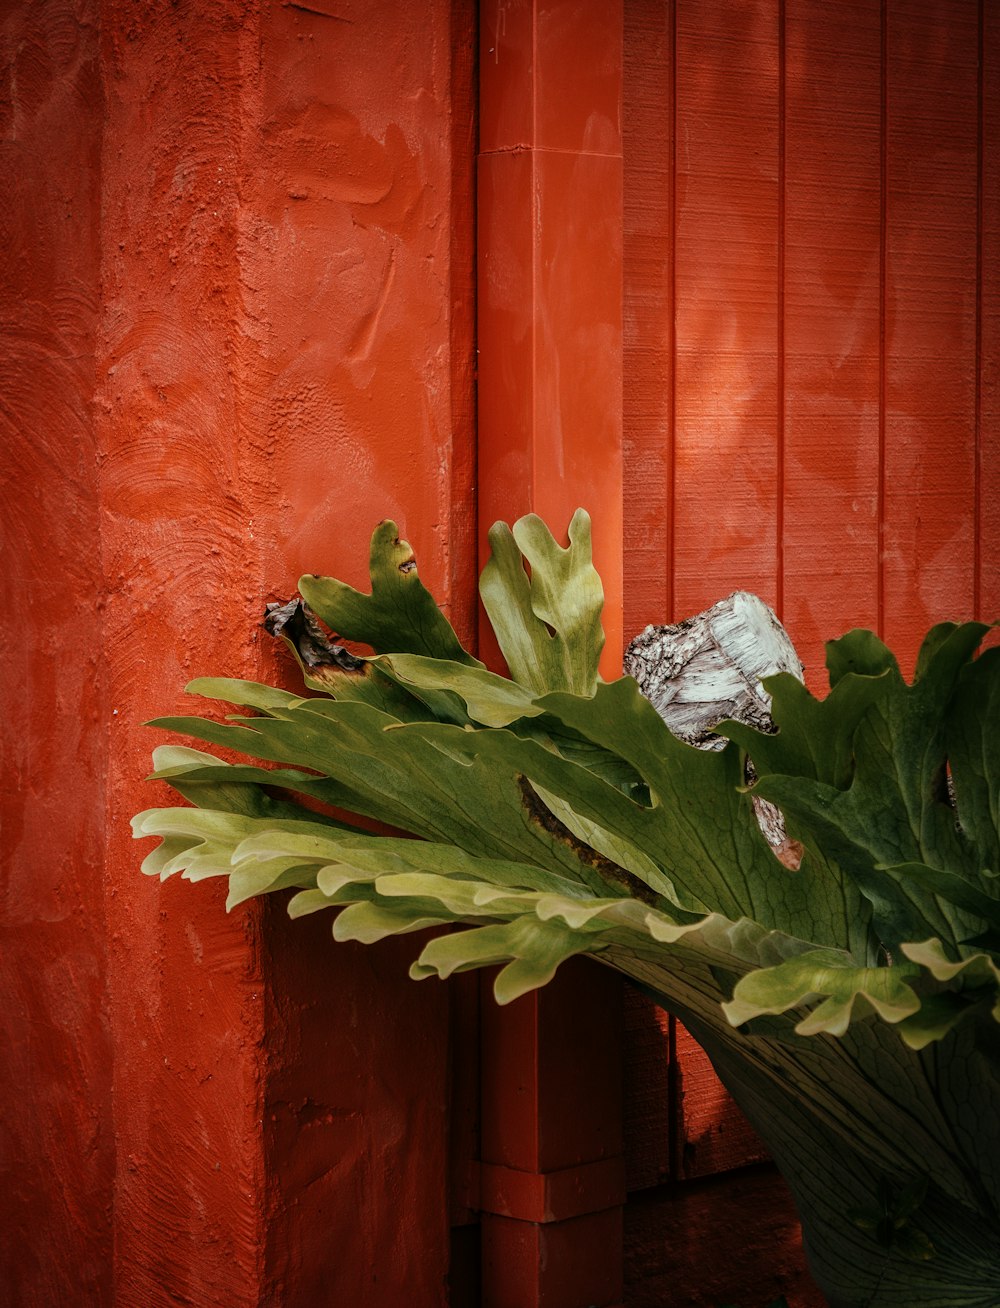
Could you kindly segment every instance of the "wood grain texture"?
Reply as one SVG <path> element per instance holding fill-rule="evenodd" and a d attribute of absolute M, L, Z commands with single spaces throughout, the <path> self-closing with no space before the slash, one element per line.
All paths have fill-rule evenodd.
<path fill-rule="evenodd" d="M 763 679 L 784 672 L 801 679 L 803 667 L 786 633 L 772 611 L 758 597 L 746 592 L 735 592 L 703 612 L 674 625 L 650 625 L 626 649 L 624 667 L 676 737 L 695 747 L 721 749 L 726 742 L 713 730 L 724 720 L 733 719 L 764 731 L 773 730 L 769 698 L 762 685 Z"/>
<path fill-rule="evenodd" d="M 1000 619 L 1000 147 L 1000 8 L 986 0 L 981 0 L 979 17 L 982 52 L 980 86 L 979 193 L 979 279 L 977 303 L 979 330 L 977 380 L 977 615 L 988 622 Z"/>
<path fill-rule="evenodd" d="M 879 0 L 830 5 L 814 0 L 789 0 L 786 16 L 784 267 L 784 477 L 782 505 L 783 573 L 782 616 L 793 636 L 814 690 L 825 687 L 823 642 L 853 626 L 877 626 L 878 492 L 879 463 L 881 10 Z"/>
<path fill-rule="evenodd" d="M 933 622 L 970 616 L 974 607 L 976 320 L 977 273 L 978 7 L 974 0 L 960 0 L 946 6 L 931 0 L 888 3 L 886 78 L 885 424 L 883 557 L 884 637 L 911 668 L 919 640 Z"/>
<path fill-rule="evenodd" d="M 845 0 L 767 0 L 741 5 L 633 0 L 626 8 L 628 82 L 625 89 L 627 639 L 649 622 L 679 621 L 744 585 L 775 605 L 804 661 L 810 687 L 825 688 L 823 642 L 858 624 L 879 628 L 911 667 L 920 636 L 937 619 L 1000 616 L 1000 314 L 1000 13 L 990 0 Z M 629 1127 L 656 1161 L 631 1164 L 639 1181 L 733 1165 L 754 1156 L 750 1136 L 732 1152 L 727 1101 L 679 1027 L 640 1013 L 629 1059 L 679 1058 L 660 1079 L 672 1097 L 670 1126 L 632 1090 Z"/>
<path fill-rule="evenodd" d="M 678 1146 L 675 1175 L 678 1180 L 690 1180 L 734 1171 L 767 1158 L 766 1149 L 719 1081 L 708 1057 L 682 1024 L 678 1021 L 674 1046 L 677 1069 L 676 1087 L 678 1124 L 677 1128 Z"/>
<path fill-rule="evenodd" d="M 678 0 L 676 38 L 676 359 L 674 471 L 674 547 L 675 617 L 697 612 L 735 589 L 752 590 L 774 607 L 777 597 L 778 491 L 779 205 L 779 84 L 778 13 L 774 1 Z"/>
<path fill-rule="evenodd" d="M 995 515 L 997 182 L 996 16 L 990 4 L 859 0 L 835 6 L 804 0 L 764 0 L 754 6 L 635 3 L 627 11 L 631 75 L 626 91 L 626 429 L 629 452 L 629 635 L 649 620 L 679 619 L 743 582 L 776 604 L 805 658 L 812 685 L 822 686 L 822 641 L 855 624 L 878 625 L 912 657 L 919 631 L 946 614 L 962 616 L 996 583 Z M 649 610 L 675 596 L 669 614 Z"/>
<path fill-rule="evenodd" d="M 675 6 L 672 0 L 645 0 L 625 5 L 623 97 L 624 183 L 623 217 L 625 278 L 624 293 L 623 418 L 624 460 L 623 488 L 624 564 L 629 581 L 624 598 L 624 629 L 626 642 L 648 624 L 672 621 L 673 609 L 674 283 L 674 36 Z"/>

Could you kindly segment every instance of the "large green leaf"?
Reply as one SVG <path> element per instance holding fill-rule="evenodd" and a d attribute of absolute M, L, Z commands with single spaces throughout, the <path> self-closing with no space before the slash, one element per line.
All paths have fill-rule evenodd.
<path fill-rule="evenodd" d="M 778 732 L 764 741 L 752 741 L 743 729 L 728 724 L 724 729 L 751 751 L 760 777 L 756 792 L 781 807 L 792 833 L 823 857 L 835 862 L 845 883 L 853 883 L 870 902 L 876 936 L 892 951 L 903 941 L 941 933 L 956 943 L 974 931 L 978 921 L 958 899 L 948 899 L 924 877 L 900 875 L 901 867 L 921 865 L 965 879 L 984 893 L 977 829 L 994 825 L 975 818 L 997 776 L 984 777 L 977 787 L 973 751 L 982 759 L 983 732 L 993 735 L 1000 724 L 999 704 L 966 693 L 965 707 L 955 691 L 975 683 L 967 665 L 986 628 L 981 624 L 936 627 L 922 649 L 916 680 L 909 687 L 888 660 L 849 654 L 838 660 L 835 645 L 830 653 L 838 673 L 830 697 L 820 705 L 782 678 L 770 683 Z M 959 795 L 957 812 L 947 786 L 948 766 L 973 796 L 968 809 Z M 946 737 L 945 721 L 967 724 L 972 717 L 982 719 L 982 728 L 953 729 L 950 743 Z M 844 640 L 851 647 L 866 645 L 857 632 Z M 874 677 L 852 670 L 872 666 Z"/>
<path fill-rule="evenodd" d="M 1000 648 L 994 647 L 984 651 L 980 657 L 962 669 L 952 709 L 944 718 L 944 745 L 956 797 L 958 815 L 965 835 L 974 847 L 977 867 L 998 876 L 1000 872 Z M 1000 885 L 995 879 L 988 888 L 994 896 L 1000 895 Z"/>
<path fill-rule="evenodd" d="M 497 1002 L 506 1003 L 549 982 L 560 964 L 570 957 L 587 950 L 588 942 L 576 933 L 556 925 L 526 918 L 492 927 L 440 936 L 426 945 L 419 959 L 410 970 L 415 980 L 430 975 L 445 977 L 457 972 L 504 963 L 494 985 Z"/>
<path fill-rule="evenodd" d="M 853 947 L 860 924 L 857 892 L 831 881 L 823 866 L 811 865 L 793 873 L 779 863 L 758 828 L 749 795 L 744 792 L 742 763 L 734 747 L 719 751 L 698 750 L 675 739 L 629 677 L 599 687 L 592 699 L 552 694 L 540 701 L 546 710 L 602 748 L 627 758 L 652 796 L 648 807 L 596 792 L 587 804 L 566 795 L 579 814 L 635 844 L 647 857 L 662 866 L 683 908 L 713 910 L 730 918 L 751 917 L 771 929 L 837 947 Z"/>
<path fill-rule="evenodd" d="M 462 648 L 455 632 L 419 578 L 413 552 L 408 543 L 400 539 L 396 523 L 386 519 L 373 532 L 370 555 L 371 592 L 368 596 L 336 579 L 314 575 L 302 576 L 299 585 L 302 596 L 328 627 L 344 639 L 368 645 L 380 653 L 407 652 L 482 666 Z"/>
<path fill-rule="evenodd" d="M 427 692 L 452 696 L 456 702 L 447 719 L 462 724 L 465 720 L 489 727 L 505 727 L 520 719 L 538 717 L 542 711 L 529 691 L 520 685 L 483 668 L 442 659 L 433 659 L 421 656 L 396 654 L 378 659 L 377 666 L 420 698 L 431 704 L 439 704 L 440 700 L 426 700 Z"/>
<path fill-rule="evenodd" d="M 497 522 L 489 532 L 491 555 L 480 581 L 480 594 L 513 679 L 537 694 L 560 690 L 582 695 L 592 695 L 598 680 L 598 662 L 605 639 L 601 625 L 603 587 L 592 562 L 590 518 L 583 510 L 576 510 L 568 530 L 569 546 L 560 548 L 542 520 L 533 514 L 522 518 L 511 528 Z"/>
<path fill-rule="evenodd" d="M 816 950 L 743 977 L 736 985 L 733 999 L 722 1007 L 734 1026 L 761 1015 L 783 1013 L 817 999 L 823 1000 L 794 1027 L 799 1035 L 818 1034 L 843 1035 L 851 1022 L 857 1000 L 867 1002 L 883 1020 L 896 1023 L 916 1013 L 921 1003 L 906 981 L 917 975 L 917 969 L 896 967 L 862 968 L 850 966 L 849 959 L 832 951 Z"/>

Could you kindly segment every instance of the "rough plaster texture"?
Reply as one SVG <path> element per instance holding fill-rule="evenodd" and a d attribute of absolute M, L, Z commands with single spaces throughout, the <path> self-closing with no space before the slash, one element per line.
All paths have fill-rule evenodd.
<path fill-rule="evenodd" d="M 393 515 L 408 532 L 425 575 L 468 637 L 472 571 L 471 212 L 470 22 L 452 40 L 452 7 L 439 1 L 405 13 L 395 4 L 132 3 L 8 5 L 0 31 L 5 57 L 2 142 L 12 198 L 3 211 L 4 431 L 8 589 L 4 685 L 8 726 L 4 901 L 8 1071 L 19 1090 L 5 1115 L 5 1284 L 18 1304 L 227 1305 L 334 1302 L 439 1304 L 447 1265 L 446 1132 L 448 1021 L 442 990 L 409 984 L 399 951 L 334 950 L 324 924 L 294 932 L 270 907 L 223 914 L 219 887 L 150 884 L 139 877 L 127 818 L 169 793 L 140 783 L 156 736 L 142 721 L 181 708 L 183 683 L 204 672 L 294 680 L 292 669 L 256 628 L 266 600 L 289 595 L 306 568 L 365 580 L 368 535 L 378 519 Z"/>
<path fill-rule="evenodd" d="M 5 1215 L 0 1227 L 0 1294 L 8 1303 L 57 1304 L 71 1285 L 92 1303 L 106 1302 L 110 1281 L 112 1135 L 102 874 L 108 697 L 100 637 L 103 605 L 98 522 L 98 468 L 92 418 L 94 344 L 98 323 L 99 199 L 93 184 L 99 154 L 101 91 L 95 5 L 8 6 L 0 20 L 0 165 L 4 177 L 0 221 L 0 447 L 4 451 L 0 493 L 5 619 L 0 636 L 3 706 L 3 833 L 0 845 L 0 987 L 4 1015 L 0 1030 L 0 1079 L 5 1087 L 0 1126 L 0 1191 Z"/>

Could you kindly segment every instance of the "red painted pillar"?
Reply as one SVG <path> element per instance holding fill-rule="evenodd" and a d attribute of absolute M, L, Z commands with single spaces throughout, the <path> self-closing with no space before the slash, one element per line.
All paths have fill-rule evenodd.
<path fill-rule="evenodd" d="M 479 520 L 483 536 L 492 522 L 535 511 L 560 535 L 579 504 L 590 510 L 594 523 L 595 556 L 606 590 L 604 676 L 620 674 L 622 557 L 622 310 L 621 5 L 604 0 L 488 1 L 482 8 L 480 41 L 481 125 L 479 170 Z M 620 989 L 616 979 L 587 963 L 565 968 L 552 986 L 501 1010 L 489 999 L 483 1007 L 483 1123 L 482 1127 L 483 1304 L 490 1308 L 583 1308 L 621 1300 L 621 1206 L 624 1195 L 621 1130 Z"/>
<path fill-rule="evenodd" d="M 140 781 L 158 739 L 142 722 L 186 705 L 179 692 L 188 678 L 208 672 L 298 683 L 283 653 L 257 632 L 265 601 L 290 595 L 301 572 L 316 569 L 366 584 L 367 538 L 378 519 L 393 516 L 416 548 L 423 576 L 469 633 L 464 594 L 473 594 L 472 435 L 466 404 L 471 332 L 457 287 L 469 281 L 472 230 L 462 198 L 467 161 L 452 105 L 452 69 L 470 27 L 448 0 L 413 8 L 388 0 L 360 5 L 106 4 L 100 13 L 104 96 L 98 430 L 104 581 L 104 636 L 112 735 L 103 877 L 108 938 L 108 1012 L 115 1063 L 114 1302 L 122 1306 L 192 1303 L 201 1308 L 332 1306 L 442 1308 L 448 1265 L 447 1175 L 448 997 L 445 986 L 416 986 L 406 976 L 413 944 L 363 949 L 334 945 L 327 922 L 289 923 L 278 901 L 223 913 L 224 886 L 150 882 L 139 876 L 128 816 L 173 796 Z M 44 464 L 32 499 L 48 492 Z M 23 1303 L 72 1302 L 65 1294 Z"/>

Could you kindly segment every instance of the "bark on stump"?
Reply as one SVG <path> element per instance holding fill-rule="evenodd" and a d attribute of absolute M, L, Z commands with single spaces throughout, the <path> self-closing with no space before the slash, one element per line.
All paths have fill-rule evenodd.
<path fill-rule="evenodd" d="M 729 718 L 770 734 L 775 728 L 763 679 L 784 671 L 802 680 L 804 670 L 790 638 L 772 610 L 755 595 L 739 590 L 701 613 L 672 625 L 649 625 L 629 643 L 623 665 L 675 736 L 700 749 L 722 749 L 727 741 L 713 730 L 721 722 Z M 781 811 L 765 801 L 754 796 L 754 808 L 762 831 L 781 861 L 796 868 L 801 858 L 801 847 L 787 838 Z M 752 760 L 748 764 L 747 781 L 753 781 Z"/>

